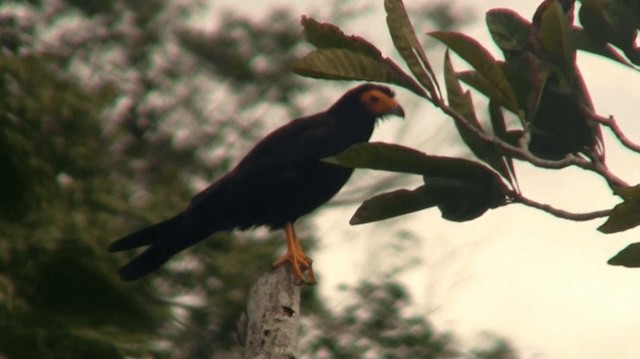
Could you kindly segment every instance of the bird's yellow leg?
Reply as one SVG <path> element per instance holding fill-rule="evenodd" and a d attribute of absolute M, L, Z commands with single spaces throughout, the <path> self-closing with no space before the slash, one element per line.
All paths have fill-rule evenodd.
<path fill-rule="evenodd" d="M 312 269 L 312 260 L 305 255 L 299 243 L 292 223 L 287 223 L 284 228 L 287 242 L 287 252 L 272 264 L 276 268 L 281 266 L 288 262 L 290 263 L 296 283 L 315 284 L 316 282 L 315 276 Z M 306 281 L 303 276 L 303 271 L 307 271 L 308 279 Z"/>

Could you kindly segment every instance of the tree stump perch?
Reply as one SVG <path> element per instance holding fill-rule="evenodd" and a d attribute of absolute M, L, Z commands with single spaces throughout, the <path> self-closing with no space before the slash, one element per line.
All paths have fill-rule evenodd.
<path fill-rule="evenodd" d="M 289 266 L 283 266 L 260 277 L 251 289 L 247 310 L 247 327 L 245 347 L 245 358 L 298 358 L 297 348 L 300 307 L 300 287 L 294 283 Z"/>

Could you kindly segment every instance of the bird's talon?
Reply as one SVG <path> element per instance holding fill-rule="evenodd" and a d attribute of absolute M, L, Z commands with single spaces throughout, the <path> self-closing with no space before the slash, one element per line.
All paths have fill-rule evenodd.
<path fill-rule="evenodd" d="M 304 284 L 311 285 L 315 285 L 316 283 L 316 279 L 313 271 L 311 267 L 309 267 L 307 273 L 309 279 L 304 281 Z"/>
<path fill-rule="evenodd" d="M 313 260 L 305 256 L 297 257 L 289 253 L 287 253 L 274 262 L 272 266 L 275 269 L 280 267 L 286 263 L 289 263 L 294 279 L 294 283 L 297 285 L 305 284 L 310 285 L 316 284 L 315 276 L 313 272 L 312 265 Z"/>
<path fill-rule="evenodd" d="M 311 269 L 313 260 L 305 256 L 305 257 L 299 259 L 298 267 L 299 267 L 302 272 L 306 271 Z"/>
<path fill-rule="evenodd" d="M 288 263 L 290 264 L 290 268 L 296 285 L 306 284 L 311 285 L 317 283 L 312 268 L 313 260 L 304 254 L 295 234 L 292 223 L 288 223 L 284 226 L 287 242 L 287 249 L 286 253 L 274 262 L 273 267 L 276 268 Z"/>

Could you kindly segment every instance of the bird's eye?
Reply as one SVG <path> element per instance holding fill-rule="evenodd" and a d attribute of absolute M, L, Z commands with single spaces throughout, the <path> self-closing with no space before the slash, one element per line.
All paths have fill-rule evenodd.
<path fill-rule="evenodd" d="M 370 102 L 373 104 L 375 104 L 379 102 L 380 98 L 377 96 L 374 95 L 370 97 Z"/>

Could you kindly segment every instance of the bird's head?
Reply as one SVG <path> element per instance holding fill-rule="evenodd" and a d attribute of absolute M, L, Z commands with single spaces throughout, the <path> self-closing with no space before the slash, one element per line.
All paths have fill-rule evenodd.
<path fill-rule="evenodd" d="M 348 91 L 333 107 L 339 108 L 345 106 L 363 111 L 375 118 L 382 118 L 392 114 L 400 117 L 404 117 L 404 110 L 395 99 L 395 94 L 389 87 L 373 84 L 363 84 Z"/>
<path fill-rule="evenodd" d="M 395 94 L 390 88 L 382 86 L 374 86 L 375 87 L 368 88 L 360 94 L 359 101 L 365 106 L 368 111 L 376 117 L 383 117 L 389 115 L 395 115 L 404 118 L 404 110 L 394 98 Z"/>

